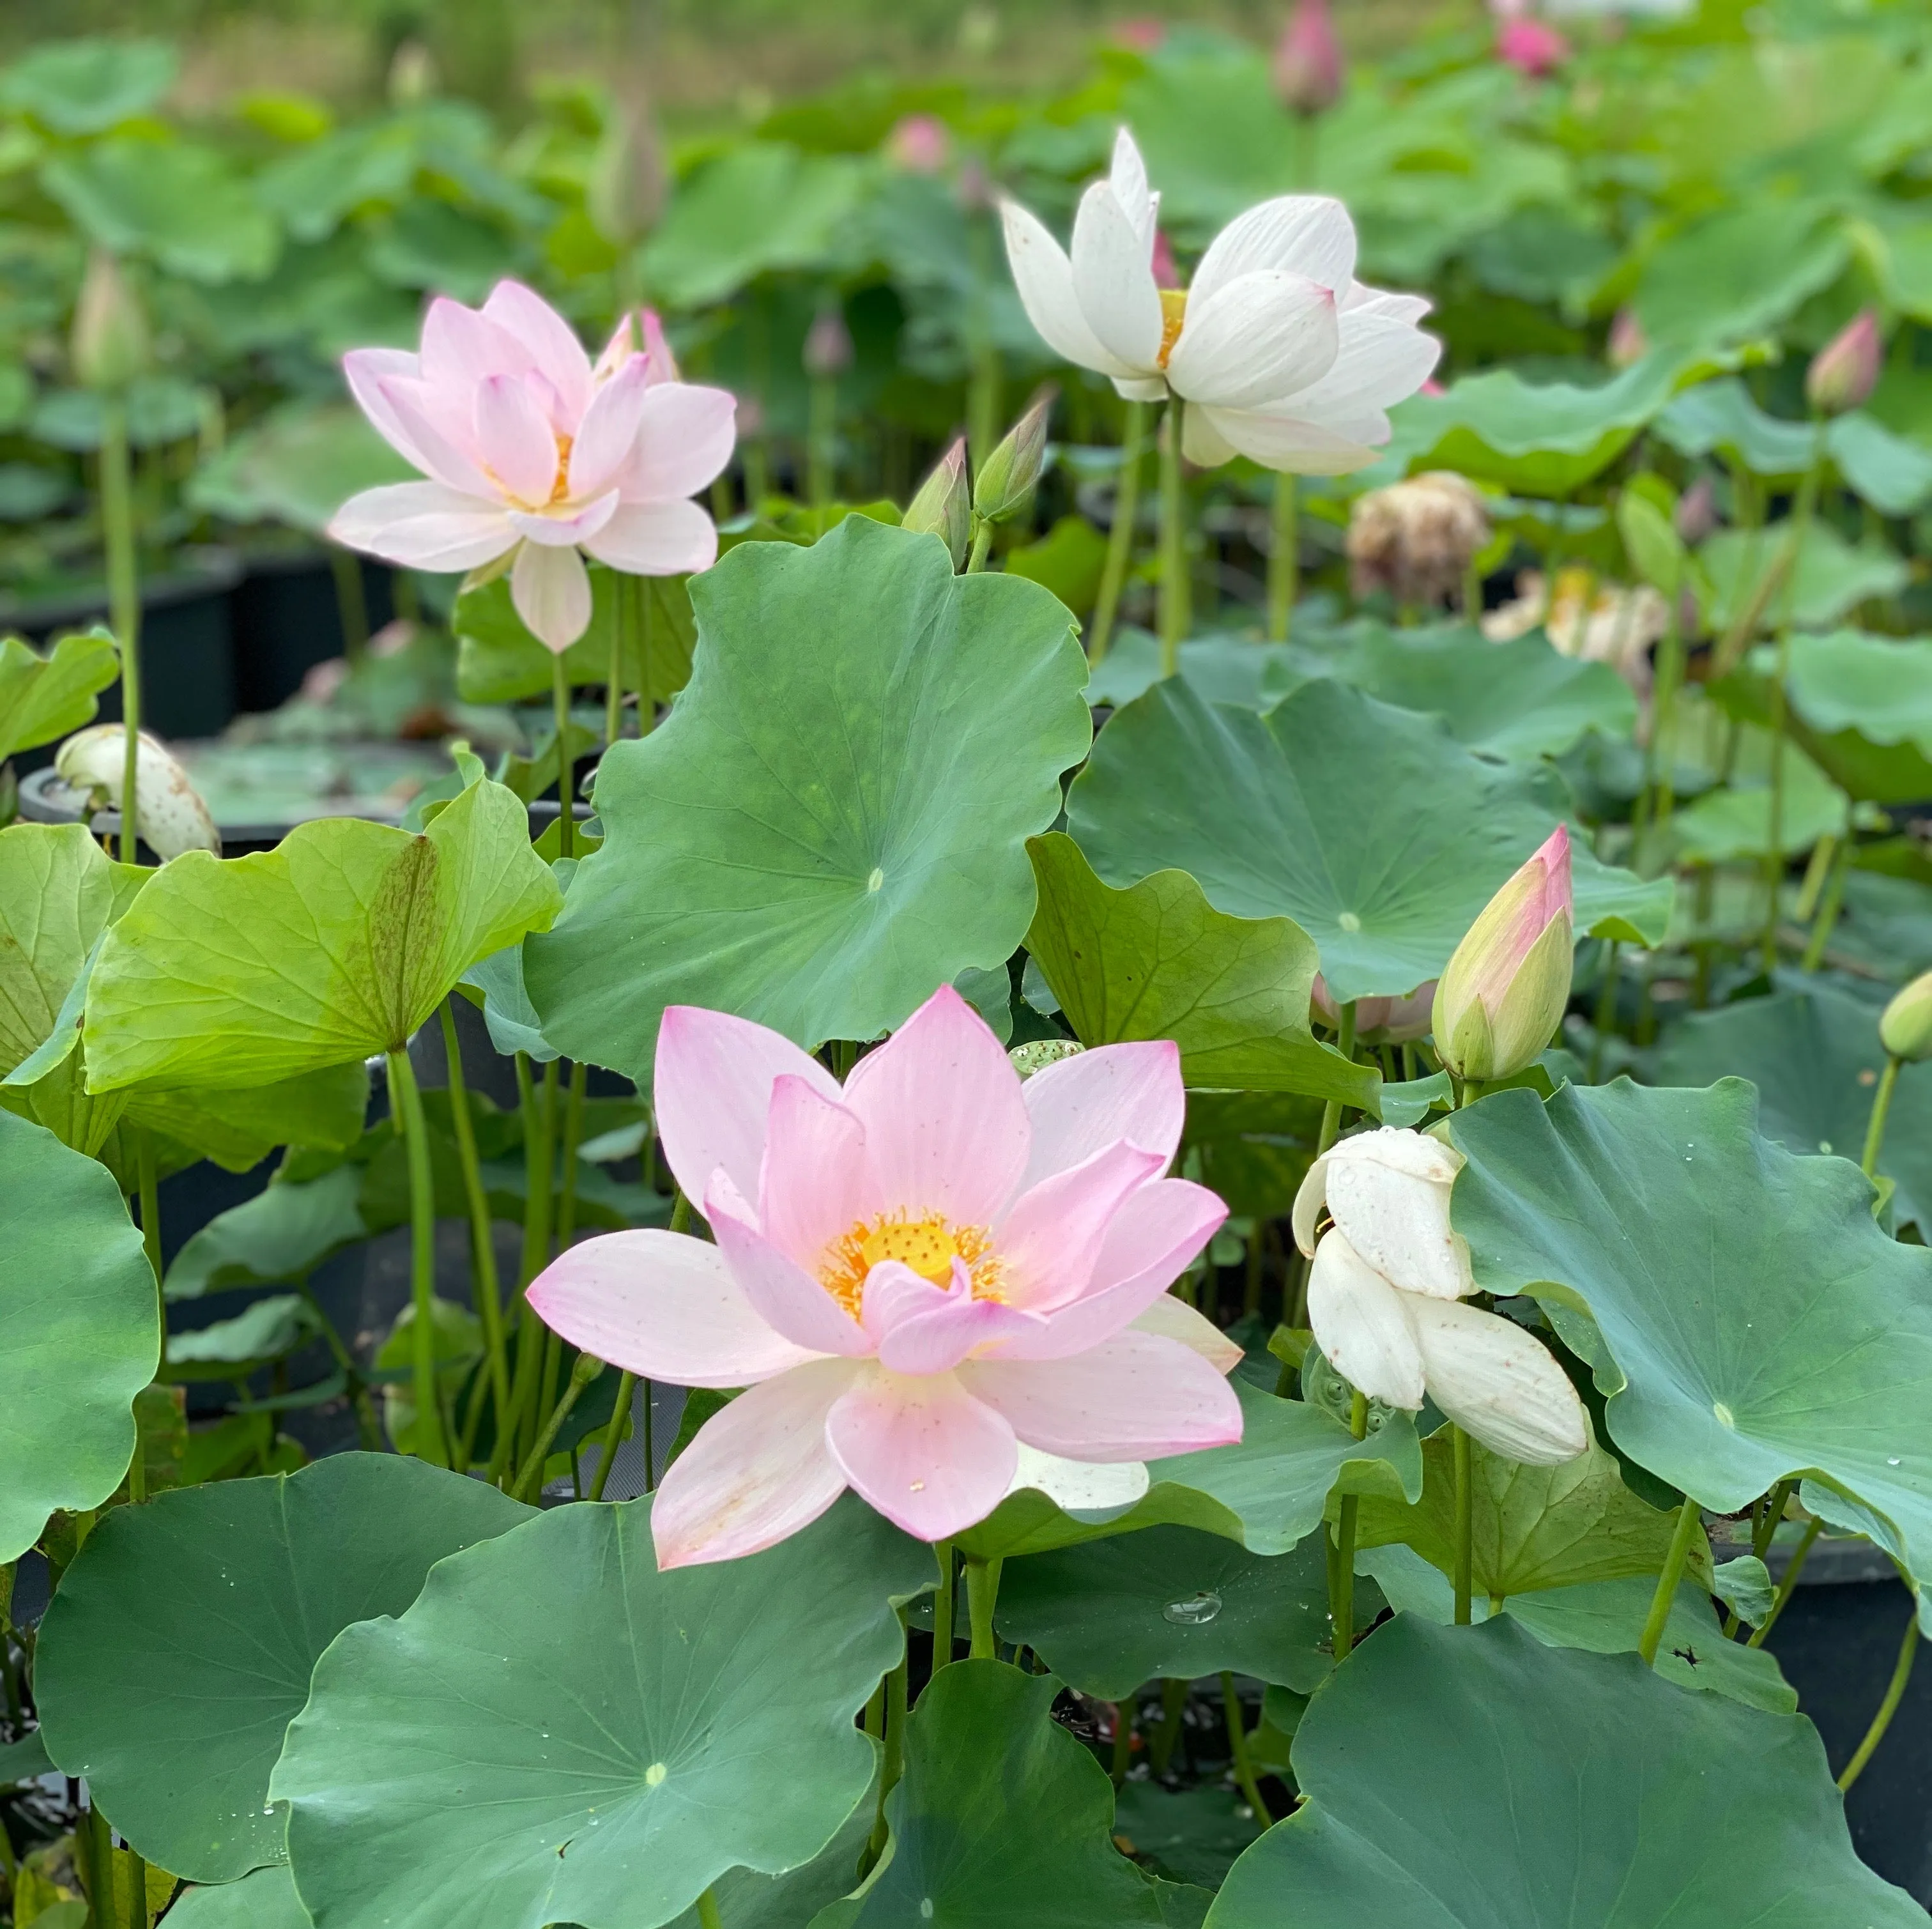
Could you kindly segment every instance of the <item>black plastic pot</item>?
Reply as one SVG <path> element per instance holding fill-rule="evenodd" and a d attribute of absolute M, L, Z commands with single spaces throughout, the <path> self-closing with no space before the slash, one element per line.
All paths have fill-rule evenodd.
<path fill-rule="evenodd" d="M 253 556 L 231 596 L 236 710 L 243 713 L 262 712 L 277 708 L 298 692 L 307 674 L 318 664 L 344 655 L 346 646 L 334 573 L 327 559 L 308 549 L 284 555 Z M 372 633 L 389 621 L 393 615 L 392 574 L 386 567 L 366 562 L 359 566 L 368 620 Z"/>

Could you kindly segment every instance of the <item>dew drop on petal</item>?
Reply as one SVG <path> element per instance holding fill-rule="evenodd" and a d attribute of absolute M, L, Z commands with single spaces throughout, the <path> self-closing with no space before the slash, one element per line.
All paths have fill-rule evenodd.
<path fill-rule="evenodd" d="M 1162 1610 L 1163 1618 L 1170 1623 L 1185 1626 L 1204 1624 L 1214 1620 L 1222 1610 L 1222 1598 L 1214 1592 L 1204 1590 L 1186 1598 L 1168 1603 Z"/>

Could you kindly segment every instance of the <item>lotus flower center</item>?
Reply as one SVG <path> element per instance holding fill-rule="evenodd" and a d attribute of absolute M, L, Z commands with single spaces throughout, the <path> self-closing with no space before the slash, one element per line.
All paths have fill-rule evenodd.
<path fill-rule="evenodd" d="M 938 1214 L 916 1218 L 903 1214 L 859 1222 L 830 1244 L 818 1276 L 829 1293 L 855 1318 L 860 1316 L 866 1279 L 874 1265 L 895 1260 L 937 1286 L 950 1288 L 956 1259 L 965 1264 L 975 1298 L 998 1298 L 1001 1265 L 992 1253 L 990 1235 L 985 1227 L 955 1225 Z"/>
<path fill-rule="evenodd" d="M 1181 290 L 1164 290 L 1159 292 L 1163 321 L 1162 339 L 1156 358 L 1157 365 L 1165 370 L 1171 353 L 1180 337 L 1184 326 L 1187 298 L 1186 291 Z"/>
<path fill-rule="evenodd" d="M 574 440 L 572 436 L 558 431 L 556 436 L 557 448 L 556 466 L 548 505 L 554 506 L 565 501 L 568 496 L 568 470 Z"/>

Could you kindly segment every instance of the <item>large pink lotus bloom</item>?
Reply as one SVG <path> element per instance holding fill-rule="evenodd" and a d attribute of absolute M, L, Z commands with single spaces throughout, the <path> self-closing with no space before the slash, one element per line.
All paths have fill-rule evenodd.
<path fill-rule="evenodd" d="M 747 1389 L 707 1422 L 667 1473 L 652 1508 L 657 1558 L 662 1568 L 753 1553 L 808 1526 L 849 1486 L 906 1532 L 932 1541 L 977 1522 L 1017 1486 L 1038 1486 L 1072 1506 L 1131 1500 L 1147 1486 L 1144 1460 L 1238 1440 L 1241 1410 L 1224 1376 L 1240 1356 L 1207 1321 L 1166 1292 L 1225 1219 L 1222 1201 L 1197 1184 L 1164 1176 L 1182 1131 L 1184 1101 L 1177 1048 L 1168 1042 L 1118 1045 L 1072 1056 L 1022 1082 L 990 1030 L 951 988 L 942 988 L 841 1085 L 812 1058 L 765 1028 L 701 1008 L 672 1007 L 663 1018 L 655 1070 L 658 1125 L 674 1174 L 710 1222 L 717 1244 L 654 1229 L 608 1234 L 572 1248 L 530 1286 L 528 1298 L 547 1323 L 578 1347 L 645 1378 L 691 1386 Z"/>
<path fill-rule="evenodd" d="M 585 554 L 628 574 L 661 576 L 704 569 L 716 558 L 717 534 L 710 515 L 689 497 L 707 487 L 728 462 L 734 442 L 733 397 L 725 390 L 680 382 L 653 316 L 645 316 L 644 348 L 627 314 L 595 367 L 567 322 L 527 286 L 506 280 L 477 311 L 446 297 L 434 301 L 425 318 L 419 352 L 358 349 L 344 357 L 344 370 L 355 398 L 380 434 L 430 480 L 374 488 L 350 498 L 329 525 L 334 540 L 398 564 L 433 571 L 467 571 L 509 558 L 513 602 L 525 625 L 552 650 L 561 652 L 584 633 L 592 613 Z"/>

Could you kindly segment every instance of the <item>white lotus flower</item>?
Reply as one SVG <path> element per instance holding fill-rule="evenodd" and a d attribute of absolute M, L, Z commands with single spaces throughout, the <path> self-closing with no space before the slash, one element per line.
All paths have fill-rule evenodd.
<path fill-rule="evenodd" d="M 1070 258 L 1036 216 L 1012 201 L 1002 204 L 1008 255 L 1018 293 L 1037 332 L 1065 359 L 1111 377 L 1124 397 L 1146 402 L 1174 396 L 1186 403 L 1183 452 L 1198 466 L 1217 466 L 1240 453 L 1274 470 L 1312 475 L 1340 474 L 1366 465 L 1391 433 L 1385 410 L 1418 391 L 1436 364 L 1442 345 L 1414 326 L 1430 305 L 1424 298 L 1378 292 L 1354 280 L 1356 234 L 1343 204 L 1330 198 L 1294 195 L 1267 201 L 1236 218 L 1210 244 L 1187 290 L 1161 289 L 1154 268 L 1159 202 L 1132 136 L 1123 128 L 1117 139 L 1110 176 L 1087 189 L 1076 216 Z"/>
<path fill-rule="evenodd" d="M 219 856 L 223 844 L 214 819 L 184 769 L 158 739 L 143 730 L 137 733 L 134 827 L 140 837 L 164 862 L 190 850 L 206 850 Z M 64 783 L 120 808 L 126 737 L 123 725 L 113 723 L 91 726 L 66 739 L 56 754 L 56 770 Z"/>
<path fill-rule="evenodd" d="M 1450 1224 L 1450 1192 L 1465 1160 L 1453 1147 L 1415 1130 L 1383 1128 L 1346 1139 L 1315 1162 L 1296 1196 L 1293 1222 L 1298 1246 L 1312 1258 L 1307 1305 L 1315 1337 L 1330 1363 L 1363 1394 L 1409 1411 L 1419 1410 L 1426 1393 L 1450 1419 L 1492 1450 L 1527 1465 L 1557 1465 L 1586 1452 L 1589 1442 L 1581 1403 L 1568 1376 L 1536 1336 L 1510 1320 L 1462 1302 L 1476 1290 L 1466 1243 Z M 1317 1226 L 1324 1206 L 1334 1223 L 1318 1240 Z"/>

